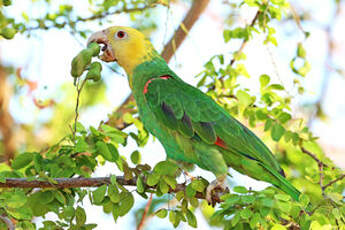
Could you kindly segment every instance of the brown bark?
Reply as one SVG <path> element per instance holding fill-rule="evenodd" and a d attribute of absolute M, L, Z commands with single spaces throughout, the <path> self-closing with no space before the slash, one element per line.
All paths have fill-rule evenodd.
<path fill-rule="evenodd" d="M 191 7 L 182 22 L 173 36 L 170 40 L 165 46 L 161 55 L 168 63 L 171 58 L 187 36 L 188 31 L 190 31 L 193 26 L 203 12 L 206 8 L 210 0 L 194 0 L 194 1 Z M 107 120 L 107 124 L 111 125 L 119 129 L 123 129 L 128 126 L 123 120 L 123 115 L 128 112 L 133 112 L 135 108 L 127 106 L 132 102 L 134 102 L 134 98 L 131 93 L 114 113 L 112 118 L 110 118 L 108 122 Z"/>
<path fill-rule="evenodd" d="M 27 180 L 27 178 L 6 178 L 6 181 L 3 183 L 0 182 L 0 188 L 51 188 L 60 189 L 69 188 L 92 187 L 97 187 L 101 186 L 105 184 L 111 184 L 110 177 L 99 177 L 97 178 L 53 178 L 51 182 L 47 181 L 35 180 Z M 125 180 L 124 176 L 116 176 L 117 183 L 126 186 L 136 186 L 136 178 L 129 180 Z M 185 191 L 186 187 L 186 184 L 177 184 L 175 189 L 170 189 L 170 193 L 176 193 L 180 191 Z M 203 193 L 197 192 L 195 197 L 199 199 L 205 199 L 205 195 Z M 222 202 L 216 193 L 213 198 L 217 203 Z M 155 188 L 154 186 L 150 188 Z"/>
<path fill-rule="evenodd" d="M 14 156 L 16 149 L 16 145 L 15 134 L 13 129 L 14 123 L 13 119 L 9 112 L 9 104 L 11 93 L 11 88 L 7 81 L 7 76 L 6 71 L 4 67 L 0 65 L 0 131 L 2 136 L 3 152 L 0 152 L 0 161 L 2 162 L 4 161 L 8 163 Z"/>

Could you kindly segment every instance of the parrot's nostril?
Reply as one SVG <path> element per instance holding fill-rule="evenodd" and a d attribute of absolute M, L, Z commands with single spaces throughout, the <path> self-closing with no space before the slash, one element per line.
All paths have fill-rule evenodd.
<path fill-rule="evenodd" d="M 107 44 L 102 43 L 103 47 L 102 46 L 101 50 L 104 51 L 107 49 Z"/>

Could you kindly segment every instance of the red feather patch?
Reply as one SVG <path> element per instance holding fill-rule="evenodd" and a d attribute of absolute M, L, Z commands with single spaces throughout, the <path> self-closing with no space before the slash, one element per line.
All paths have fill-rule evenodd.
<path fill-rule="evenodd" d="M 154 78 L 150 79 L 146 82 L 144 87 L 143 92 L 145 95 L 148 91 L 148 87 L 150 83 L 154 80 L 159 79 L 157 78 Z M 161 76 L 158 78 L 166 80 L 172 77 L 168 75 L 164 75 L 162 76 Z"/>
<path fill-rule="evenodd" d="M 223 148 L 226 148 L 226 144 L 225 143 L 222 139 L 217 136 L 216 142 L 214 144 L 219 146 Z"/>

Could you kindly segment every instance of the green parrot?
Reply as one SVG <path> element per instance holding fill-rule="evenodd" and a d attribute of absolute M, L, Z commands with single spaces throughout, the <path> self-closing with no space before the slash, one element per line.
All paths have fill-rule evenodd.
<path fill-rule="evenodd" d="M 282 169 L 269 149 L 256 135 L 234 118 L 211 98 L 198 89 L 186 83 L 171 70 L 166 62 L 158 53 L 141 32 L 132 28 L 116 26 L 94 33 L 89 39 L 87 43 L 96 42 L 103 45 L 101 59 L 106 62 L 117 62 L 127 73 L 130 86 L 138 107 L 140 117 L 146 129 L 160 140 L 168 157 L 176 160 L 196 164 L 201 168 L 213 172 L 216 178 L 206 189 L 206 198 L 208 202 L 214 204 L 212 191 L 216 189 L 224 191 L 227 187 L 223 184 L 230 166 L 234 169 L 255 179 L 271 183 L 291 196 L 294 200 L 298 200 L 300 193 L 295 187 L 286 180 Z"/>

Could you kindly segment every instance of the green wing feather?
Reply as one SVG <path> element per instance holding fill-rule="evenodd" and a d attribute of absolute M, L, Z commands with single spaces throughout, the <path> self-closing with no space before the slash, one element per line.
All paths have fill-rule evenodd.
<path fill-rule="evenodd" d="M 148 91 L 145 96 L 149 106 L 163 123 L 169 124 L 169 128 L 175 129 L 188 136 L 191 136 L 192 130 L 198 134 L 202 140 L 208 143 L 214 143 L 217 137 L 221 138 L 232 150 L 243 154 L 250 158 L 257 160 L 271 167 L 280 173 L 281 169 L 278 163 L 270 151 L 257 136 L 235 119 L 229 115 L 226 111 L 209 97 L 199 90 L 178 79 L 172 77 L 169 79 L 158 79 L 152 80 L 148 86 Z M 161 112 L 163 103 L 171 112 Z M 192 122 L 185 122 L 184 116 L 187 116 Z M 166 114 L 165 119 L 159 114 Z"/>

